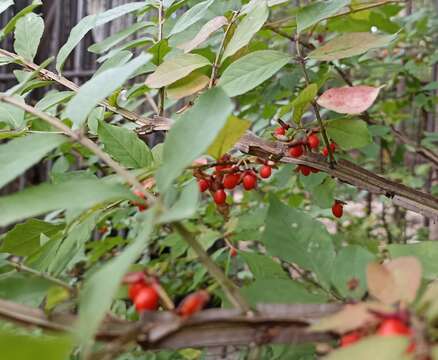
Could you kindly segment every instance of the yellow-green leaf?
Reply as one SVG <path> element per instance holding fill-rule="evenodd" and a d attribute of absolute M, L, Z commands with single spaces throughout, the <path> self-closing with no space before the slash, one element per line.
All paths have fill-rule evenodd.
<path fill-rule="evenodd" d="M 194 72 L 189 75 L 173 84 L 166 89 L 168 97 L 173 100 L 177 100 L 196 93 L 204 88 L 208 85 L 209 81 L 209 77 L 201 73 Z"/>
<path fill-rule="evenodd" d="M 225 125 L 222 129 L 217 136 L 215 140 L 208 150 L 208 154 L 212 156 L 217 159 L 224 155 L 227 151 L 231 149 L 249 127 L 251 123 L 247 120 L 241 119 L 231 115 L 228 119 Z"/>

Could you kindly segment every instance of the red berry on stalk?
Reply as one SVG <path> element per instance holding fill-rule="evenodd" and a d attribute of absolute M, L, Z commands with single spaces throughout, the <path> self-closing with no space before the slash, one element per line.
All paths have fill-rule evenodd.
<path fill-rule="evenodd" d="M 141 290 L 147 287 L 144 282 L 136 282 L 138 283 L 131 284 L 128 289 L 128 296 L 133 302 Z"/>
<path fill-rule="evenodd" d="M 210 296 L 208 292 L 204 290 L 201 290 L 189 295 L 185 298 L 183 300 L 180 304 L 177 309 L 177 314 L 184 317 L 188 317 L 201 310 L 207 304 L 210 299 Z"/>
<path fill-rule="evenodd" d="M 407 335 L 411 335 L 412 332 L 410 328 L 402 321 L 398 319 L 384 319 L 377 331 L 377 334 L 381 336 L 386 336 Z"/>
<path fill-rule="evenodd" d="M 277 127 L 275 130 L 275 134 L 281 136 L 285 135 L 286 131 L 286 129 L 282 127 Z"/>
<path fill-rule="evenodd" d="M 133 301 L 136 309 L 139 313 L 140 312 L 147 310 L 152 311 L 157 309 L 159 300 L 159 297 L 155 289 L 152 287 L 144 286 L 136 295 Z"/>
<path fill-rule="evenodd" d="M 330 148 L 333 154 L 335 152 L 336 148 L 336 144 L 333 142 L 330 143 Z M 327 157 L 329 153 L 327 146 L 326 148 L 325 146 L 322 152 L 323 156 Z"/>
<path fill-rule="evenodd" d="M 231 247 L 230 250 L 230 256 L 233 257 L 237 256 L 238 253 L 236 248 L 235 247 Z"/>
<path fill-rule="evenodd" d="M 356 331 L 351 331 L 351 332 L 344 334 L 341 338 L 341 342 L 340 346 L 343 347 L 349 346 L 350 345 L 360 340 L 361 336 L 360 332 Z"/>
<path fill-rule="evenodd" d="M 240 180 L 240 175 L 236 173 L 231 173 L 233 174 L 226 174 L 223 179 L 223 185 L 225 189 L 234 189 L 238 184 Z"/>
<path fill-rule="evenodd" d="M 217 189 L 213 196 L 214 200 L 217 205 L 221 205 L 225 204 L 227 195 L 223 189 Z"/>
<path fill-rule="evenodd" d="M 247 172 L 243 177 L 243 186 L 245 190 L 251 190 L 255 188 L 257 183 L 257 177 L 251 172 Z"/>
<path fill-rule="evenodd" d="M 340 218 L 342 217 L 343 213 L 343 204 L 341 202 L 337 201 L 335 201 L 332 207 L 332 212 L 335 217 Z"/>
<path fill-rule="evenodd" d="M 307 143 L 309 147 L 313 149 L 318 148 L 319 144 L 320 144 L 320 140 L 318 136 L 318 135 L 313 133 L 307 137 Z"/>
<path fill-rule="evenodd" d="M 198 182 L 198 184 L 200 192 L 204 192 L 209 189 L 210 185 L 210 182 L 206 179 L 199 179 Z"/>
<path fill-rule="evenodd" d="M 289 155 L 292 157 L 296 158 L 300 157 L 303 153 L 304 152 L 303 149 L 302 145 L 298 145 L 294 146 L 293 145 L 290 149 L 289 147 Z"/>
<path fill-rule="evenodd" d="M 268 178 L 270 177 L 272 173 L 272 169 L 271 166 L 267 165 L 263 165 L 260 169 L 259 173 L 262 178 Z"/>
<path fill-rule="evenodd" d="M 301 172 L 303 176 L 307 176 L 310 175 L 311 171 L 311 167 L 304 165 L 299 165 L 299 169 Z"/>

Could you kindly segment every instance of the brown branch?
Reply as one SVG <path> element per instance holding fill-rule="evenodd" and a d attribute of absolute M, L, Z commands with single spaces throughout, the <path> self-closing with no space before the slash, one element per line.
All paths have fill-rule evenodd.
<path fill-rule="evenodd" d="M 339 311 L 343 305 L 337 304 L 296 304 L 292 305 L 272 304 L 262 304 L 257 306 L 257 314 L 253 316 L 244 315 L 237 309 L 211 309 L 203 311 L 186 320 L 180 318 L 172 312 L 165 312 L 145 313 L 141 322 L 130 322 L 112 317 L 107 317 L 101 325 L 96 335 L 96 339 L 105 342 L 114 342 L 124 338 L 133 331 L 137 331 L 136 341 L 145 349 L 177 349 L 193 347 L 197 348 L 215 346 L 225 346 L 229 345 L 244 346 L 253 343 L 257 345 L 278 343 L 287 344 L 297 344 L 309 342 L 329 341 L 335 339 L 331 333 L 316 333 L 308 331 L 308 326 L 321 318 Z M 76 316 L 71 314 L 54 314 L 47 316 L 42 310 L 0 299 L 0 318 L 15 322 L 19 324 L 57 332 L 67 332 L 72 331 L 72 326 L 76 321 Z"/>
<path fill-rule="evenodd" d="M 392 199 L 395 204 L 433 219 L 438 219 L 438 199 L 430 194 L 425 193 L 396 182 L 389 180 L 352 163 L 350 161 L 342 159 L 337 162 L 336 169 L 331 169 L 325 158 L 321 155 L 314 153 L 309 153 L 299 158 L 292 158 L 287 155 L 287 145 L 281 142 L 262 139 L 248 130 L 243 137 L 238 141 L 235 147 L 245 154 L 254 155 L 267 159 L 285 163 L 300 164 L 310 166 L 325 172 L 339 180 L 375 194 L 384 195 Z M 169 119 L 161 118 L 160 123 L 156 126 L 161 130 L 169 130 L 173 121 Z M 155 126 L 152 119 L 148 124 L 137 131 L 141 134 L 155 131 Z"/>

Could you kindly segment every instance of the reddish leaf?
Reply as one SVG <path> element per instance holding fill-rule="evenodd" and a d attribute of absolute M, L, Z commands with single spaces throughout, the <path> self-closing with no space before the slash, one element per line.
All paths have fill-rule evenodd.
<path fill-rule="evenodd" d="M 317 103 L 323 107 L 338 113 L 347 114 L 358 114 L 365 111 L 372 106 L 378 95 L 381 87 L 377 88 L 368 86 L 354 86 L 352 87 L 332 88 L 326 91 L 318 98 Z"/>

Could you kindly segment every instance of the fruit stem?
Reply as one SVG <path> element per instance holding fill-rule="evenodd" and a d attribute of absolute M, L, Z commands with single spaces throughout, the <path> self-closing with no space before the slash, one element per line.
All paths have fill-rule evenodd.
<path fill-rule="evenodd" d="M 319 107 L 315 100 L 312 100 L 311 104 L 312 104 L 313 109 L 319 125 L 326 148 L 327 147 L 329 155 L 329 159 L 330 169 L 334 169 L 336 162 L 334 158 L 333 154 L 325 128 L 319 111 Z M 295 42 L 298 62 L 300 63 L 304 76 L 307 87 L 310 83 L 310 80 L 308 74 L 305 64 L 305 60 L 301 54 L 301 50 L 299 40 L 299 34 L 297 34 L 297 38 Z"/>
<path fill-rule="evenodd" d="M 205 250 L 187 229 L 181 223 L 174 223 L 173 227 L 196 253 L 200 261 L 207 269 L 211 276 L 215 278 L 218 283 L 220 284 L 231 303 L 238 308 L 244 313 L 248 314 L 253 313 L 250 306 L 240 293 L 239 289 L 233 282 L 228 279 L 224 273 L 211 259 Z"/>

